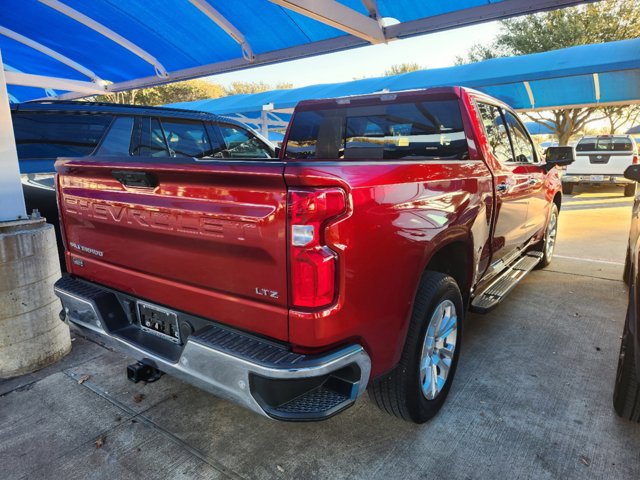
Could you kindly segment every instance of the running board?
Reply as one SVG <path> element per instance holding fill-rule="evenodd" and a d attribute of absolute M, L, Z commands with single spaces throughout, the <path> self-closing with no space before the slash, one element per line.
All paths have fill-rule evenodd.
<path fill-rule="evenodd" d="M 542 258 L 542 252 L 529 252 L 510 266 L 493 282 L 483 291 L 476 295 L 472 301 L 470 311 L 477 313 L 486 313 L 496 307 L 531 270 L 535 268 Z"/>

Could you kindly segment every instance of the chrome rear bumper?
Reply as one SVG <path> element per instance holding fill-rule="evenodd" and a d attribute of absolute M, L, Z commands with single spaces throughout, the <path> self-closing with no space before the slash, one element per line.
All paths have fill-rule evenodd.
<path fill-rule="evenodd" d="M 55 283 L 55 292 L 63 302 L 65 320 L 77 327 L 88 337 L 122 352 L 135 359 L 263 415 L 281 420 L 304 421 L 325 419 L 349 407 L 366 388 L 370 373 L 370 358 L 360 345 L 350 345 L 323 355 L 305 355 L 292 352 L 282 345 L 207 321 L 204 326 L 193 331 L 180 346 L 142 331 L 126 307 L 133 297 L 79 279 L 64 277 Z M 194 318 L 186 314 L 176 312 L 185 322 Z"/>

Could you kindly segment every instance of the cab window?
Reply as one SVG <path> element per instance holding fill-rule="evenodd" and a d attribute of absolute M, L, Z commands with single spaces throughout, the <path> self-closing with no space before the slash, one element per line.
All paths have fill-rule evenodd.
<path fill-rule="evenodd" d="M 478 110 L 488 142 L 493 154 L 500 163 L 505 163 L 513 161 L 513 155 L 507 131 L 500 109 L 496 106 L 483 103 L 477 103 Z"/>
<path fill-rule="evenodd" d="M 213 148 L 208 135 L 206 131 L 205 126 L 202 122 L 196 122 L 169 120 L 162 120 L 163 131 L 168 145 L 171 157 L 185 157 L 202 158 L 214 156 L 215 151 L 219 150 L 218 145 Z"/>
<path fill-rule="evenodd" d="M 505 120 L 507 125 L 514 152 L 513 161 L 517 163 L 531 163 L 536 161 L 533 145 L 524 126 L 521 123 L 510 111 L 504 111 Z"/>
<path fill-rule="evenodd" d="M 162 128 L 158 119 L 145 117 L 141 117 L 136 119 L 135 131 L 133 137 L 130 151 L 132 156 L 169 157 L 169 152 Z"/>
<path fill-rule="evenodd" d="M 231 158 L 272 158 L 272 152 L 268 146 L 248 131 L 236 126 L 228 125 L 220 125 L 219 129 L 226 147 L 222 152 L 224 157 Z"/>

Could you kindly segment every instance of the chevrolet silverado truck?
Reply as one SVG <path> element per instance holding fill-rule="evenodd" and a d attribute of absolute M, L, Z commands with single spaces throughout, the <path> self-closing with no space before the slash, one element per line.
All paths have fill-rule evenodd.
<path fill-rule="evenodd" d="M 69 274 L 54 285 L 64 307 L 60 318 L 81 329 L 85 335 L 129 354 L 144 369 L 168 373 L 273 419 L 301 421 L 326 419 L 352 405 L 366 389 L 378 407 L 403 419 L 423 423 L 438 413 L 449 391 L 459 359 L 466 311 L 489 312 L 532 268 L 549 264 L 553 253 L 561 204 L 561 183 L 555 167 L 572 162 L 573 149 L 549 149 L 543 162 L 523 125 L 510 107 L 487 95 L 457 87 L 301 102 L 296 108 L 278 158 L 161 158 L 101 157 L 61 159 L 56 163 L 58 200 Z"/>

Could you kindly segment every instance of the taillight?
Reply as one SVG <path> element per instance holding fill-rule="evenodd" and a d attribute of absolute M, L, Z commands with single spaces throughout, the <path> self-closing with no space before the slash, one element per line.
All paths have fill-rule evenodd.
<path fill-rule="evenodd" d="M 637 164 L 639 163 L 639 159 L 638 155 L 633 155 L 632 164 Z"/>
<path fill-rule="evenodd" d="M 291 279 L 290 291 L 293 306 L 307 308 L 326 306 L 333 302 L 336 292 L 337 254 L 324 243 L 324 231 L 329 221 L 343 214 L 346 210 L 347 203 L 345 191 L 336 187 L 328 189 L 296 189 L 289 192 L 290 257 Z"/>

